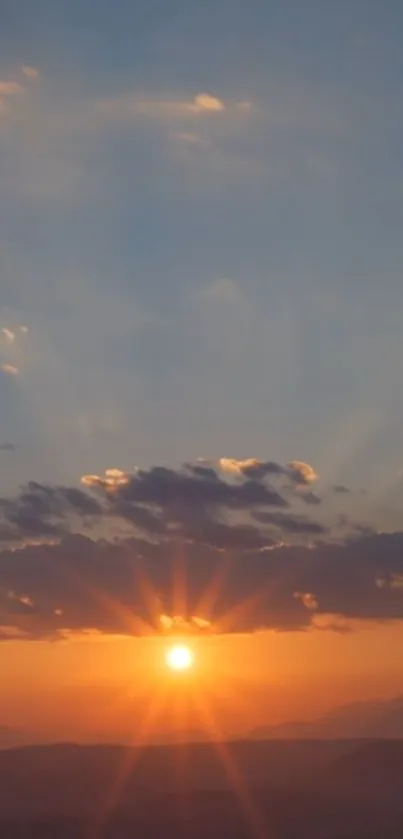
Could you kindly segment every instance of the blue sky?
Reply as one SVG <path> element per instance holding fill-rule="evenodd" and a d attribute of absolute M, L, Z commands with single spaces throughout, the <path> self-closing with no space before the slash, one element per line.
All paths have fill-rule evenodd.
<path fill-rule="evenodd" d="M 83 473 L 157 463 L 174 464 L 197 457 L 299 458 L 313 463 L 326 482 L 368 487 L 383 506 L 398 489 L 402 464 L 403 355 L 403 280 L 402 11 L 399 2 L 229 2 L 76 2 L 15 0 L 2 3 L 0 43 L 0 327 L 6 330 L 0 340 L 0 443 L 15 443 L 15 452 L 0 452 L 2 489 L 32 479 L 60 482 L 78 481 Z"/>

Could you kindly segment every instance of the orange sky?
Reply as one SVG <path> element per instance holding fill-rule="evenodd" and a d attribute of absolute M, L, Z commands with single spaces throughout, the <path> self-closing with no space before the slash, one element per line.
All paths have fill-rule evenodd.
<path fill-rule="evenodd" d="M 3 679 L 0 701 L 0 724 L 19 726 L 42 737 L 92 739 L 136 738 L 151 701 L 165 693 L 165 704 L 154 729 L 159 733 L 178 728 L 198 729 L 202 727 L 199 713 L 194 710 L 194 699 L 206 697 L 223 731 L 239 733 L 254 727 L 291 719 L 312 718 L 338 705 L 359 699 L 393 696 L 403 691 L 403 678 L 400 653 L 403 641 L 403 627 L 396 624 L 357 627 L 356 631 L 344 635 L 328 631 L 281 633 L 268 632 L 252 635 L 215 636 L 193 640 L 197 663 L 190 676 L 174 674 L 165 667 L 164 652 L 170 640 L 166 638 L 142 638 L 98 637 L 60 642 L 6 642 L 0 646 L 0 660 Z"/>

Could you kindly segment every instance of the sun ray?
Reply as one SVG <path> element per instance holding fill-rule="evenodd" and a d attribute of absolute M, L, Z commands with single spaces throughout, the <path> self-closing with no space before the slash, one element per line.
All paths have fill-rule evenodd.
<path fill-rule="evenodd" d="M 205 618 L 211 619 L 213 610 L 225 583 L 229 573 L 232 558 L 229 552 L 222 557 L 218 570 L 213 574 L 209 584 L 201 596 L 195 610 L 195 614 Z"/>
<path fill-rule="evenodd" d="M 160 616 L 162 611 L 162 604 L 161 599 L 142 565 L 136 564 L 134 571 L 135 581 L 134 579 L 135 586 L 140 593 L 144 605 L 148 613 L 152 627 L 159 627 Z"/>
<path fill-rule="evenodd" d="M 151 625 L 138 615 L 131 609 L 115 599 L 104 591 L 93 585 L 88 583 L 85 579 L 66 563 L 60 560 L 58 567 L 68 581 L 73 581 L 80 588 L 88 594 L 91 599 L 103 607 L 107 613 L 119 619 L 130 635 L 139 636 L 151 635 L 155 631 Z"/>
<path fill-rule="evenodd" d="M 187 564 L 186 557 L 184 553 L 183 545 L 180 541 L 176 546 L 178 552 L 174 554 L 172 564 L 172 612 L 174 616 L 179 616 L 186 620 L 188 613 L 188 597 L 187 574 Z"/>
<path fill-rule="evenodd" d="M 206 732 L 220 759 L 231 785 L 238 797 L 242 810 L 250 825 L 254 839 L 270 839 L 267 829 L 263 822 L 258 808 L 246 785 L 242 774 L 222 735 L 206 696 L 202 697 L 197 691 L 194 695 L 194 700 Z"/>
<path fill-rule="evenodd" d="M 143 718 L 135 748 L 131 746 L 127 748 L 120 771 L 113 785 L 109 795 L 102 810 L 91 826 L 91 829 L 87 839 L 100 839 L 107 824 L 117 807 L 130 775 L 134 768 L 139 762 L 143 754 L 143 749 L 147 744 L 147 740 L 152 731 L 155 724 L 166 703 L 166 689 L 156 693 L 154 697 L 150 702 L 146 713 Z"/>

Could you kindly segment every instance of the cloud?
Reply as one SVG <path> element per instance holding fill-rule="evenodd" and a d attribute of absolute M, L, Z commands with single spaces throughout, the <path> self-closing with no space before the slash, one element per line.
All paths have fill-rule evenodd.
<path fill-rule="evenodd" d="M 268 483 L 268 474 L 289 479 L 289 468 L 267 460 L 263 472 L 257 459 L 231 460 L 227 478 L 208 461 L 196 461 L 176 470 L 160 466 L 128 472 L 113 467 L 102 474 L 83 475 L 83 487 L 53 486 L 31 481 L 13 498 L 0 499 L 0 638 L 62 638 L 69 632 L 93 630 L 132 635 L 182 629 L 187 631 L 248 632 L 263 629 L 328 629 L 355 618 L 385 619 L 403 617 L 403 534 L 377 534 L 356 530 L 355 535 L 334 541 L 328 526 L 295 513 L 277 489 Z M 180 560 L 186 591 L 178 605 L 173 584 Z"/>
<path fill-rule="evenodd" d="M 342 485 L 336 485 L 334 486 L 333 487 L 333 492 L 336 494 L 346 494 L 350 493 L 350 491 L 346 486 Z"/>
<path fill-rule="evenodd" d="M 0 370 L 7 375 L 14 376 L 18 376 L 19 374 L 19 369 L 17 366 L 7 363 L 2 363 L 0 366 Z"/>
<path fill-rule="evenodd" d="M 28 65 L 24 65 L 22 68 L 22 73 L 25 77 L 29 79 L 34 80 L 38 79 L 39 75 L 39 70 L 36 68 Z"/>
<path fill-rule="evenodd" d="M 311 611 L 315 611 L 318 609 L 319 605 L 315 597 L 312 593 L 307 593 L 295 592 L 294 595 L 295 598 L 300 600 L 307 609 Z"/>
<path fill-rule="evenodd" d="M 24 88 L 19 82 L 13 81 L 0 81 L 0 97 L 5 97 L 14 96 L 23 92 Z"/>
<path fill-rule="evenodd" d="M 315 482 L 319 479 L 319 475 L 313 466 L 309 464 L 302 461 L 294 460 L 288 463 L 288 465 L 292 473 L 294 480 L 298 483 L 307 484 Z"/>
<path fill-rule="evenodd" d="M 221 458 L 219 462 L 220 468 L 230 473 L 253 477 L 259 480 L 269 475 L 274 476 L 286 476 L 294 483 L 301 488 L 318 480 L 319 475 L 315 468 L 311 465 L 302 461 L 295 460 L 288 463 L 287 468 L 273 461 L 263 461 L 256 458 L 248 458 L 243 460 L 239 460 L 232 458 Z"/>
<path fill-rule="evenodd" d="M 9 112 L 9 102 L 14 98 L 21 96 L 27 89 L 26 85 L 15 79 L 5 80 L 0 80 L 0 115 L 7 115 Z M 23 66 L 20 71 L 24 82 L 32 81 L 38 78 L 39 73 L 35 68 L 28 66 Z"/>
<path fill-rule="evenodd" d="M 7 81 L 0 80 L 0 115 L 8 114 L 8 101 L 13 98 L 20 95 L 24 92 L 24 86 L 17 81 L 13 80 Z"/>
<path fill-rule="evenodd" d="M 145 117 L 161 119 L 192 117 L 203 115 L 212 115 L 219 114 L 227 110 L 228 106 L 218 97 L 209 93 L 201 93 L 196 95 L 191 99 L 167 99 L 144 97 L 133 92 L 98 102 L 95 107 L 97 112 L 124 119 L 139 117 Z"/>
<path fill-rule="evenodd" d="M 15 444 L 9 443 L 2 443 L 4 444 L 0 444 L 0 451 L 4 451 L 11 452 L 15 451 Z"/>
<path fill-rule="evenodd" d="M 210 465 L 197 462 L 177 470 L 156 466 L 148 470 L 136 469 L 131 474 L 116 468 L 107 469 L 103 475 L 87 474 L 81 478 L 84 489 L 45 485 L 32 481 L 13 499 L 0 499 L 0 525 L 3 524 L 5 541 L 23 542 L 42 537 L 46 540 L 77 530 L 85 530 L 102 524 L 118 536 L 127 531 L 144 532 L 147 538 L 155 539 L 165 535 L 222 547 L 234 546 L 238 543 L 251 548 L 273 545 L 273 526 L 283 532 L 316 535 L 326 532 L 321 526 L 306 522 L 302 517 L 289 517 L 269 519 L 269 512 L 286 508 L 288 503 L 278 491 L 267 483 L 245 475 L 235 482 L 226 480 Z M 259 525 L 257 515 L 258 511 L 262 515 Z"/>
<path fill-rule="evenodd" d="M 198 111 L 206 111 L 219 112 L 224 110 L 225 106 L 222 100 L 214 96 L 205 93 L 201 93 L 196 96 L 194 100 L 194 108 Z"/>
<path fill-rule="evenodd" d="M 226 458 L 224 457 L 219 459 L 219 465 L 222 470 L 237 475 L 242 475 L 250 473 L 260 472 L 263 465 L 262 462 L 255 458 L 250 458 L 243 460 L 239 460 L 232 458 Z"/>
<path fill-rule="evenodd" d="M 147 471 L 138 469 L 131 475 L 123 473 L 118 470 L 107 470 L 104 476 L 86 475 L 82 478 L 83 484 L 103 490 L 115 515 L 127 518 L 128 511 L 139 505 L 146 505 L 154 513 L 156 509 L 159 515 L 165 516 L 171 523 L 189 525 L 189 521 L 194 522 L 194 517 L 208 514 L 228 513 L 232 511 L 247 511 L 259 507 L 286 507 L 288 502 L 273 488 L 256 480 L 248 479 L 236 484 L 222 480 L 211 468 L 201 467 L 196 464 L 179 471 L 158 466 Z"/>
<path fill-rule="evenodd" d="M 310 491 L 308 492 L 304 492 L 300 494 L 300 498 L 307 504 L 314 505 L 319 505 L 321 502 L 321 498 L 314 493 Z"/>
<path fill-rule="evenodd" d="M 381 589 L 386 588 L 397 590 L 403 590 L 403 574 L 392 573 L 388 578 L 377 578 L 375 582 L 377 587 Z"/>
<path fill-rule="evenodd" d="M 10 540 L 9 525 L 13 528 L 12 534 L 13 541 L 25 541 L 42 535 L 45 540 L 75 530 L 92 528 L 102 526 L 119 536 L 130 531 L 143 532 L 150 539 L 175 537 L 225 549 L 242 545 L 246 548 L 269 547 L 277 543 L 313 540 L 332 534 L 329 525 L 312 520 L 294 512 L 290 507 L 298 498 L 311 505 L 320 505 L 321 498 L 305 490 L 285 496 L 267 479 L 290 478 L 290 470 L 273 461 L 262 461 L 252 458 L 241 460 L 221 458 L 216 465 L 208 461 L 189 462 L 177 470 L 159 466 L 127 472 L 117 468 L 109 468 L 102 474 L 85 474 L 80 481 L 85 489 L 45 486 L 32 481 L 15 499 L 0 500 L 0 525 L 2 509 L 6 536 Z M 369 533 L 365 529 L 339 517 L 335 522 L 336 532 Z M 283 490 L 290 490 L 286 482 Z"/>
<path fill-rule="evenodd" d="M 8 328 L 3 327 L 1 331 L 7 341 L 11 343 L 15 341 L 16 336 L 16 332 Z"/>
<path fill-rule="evenodd" d="M 27 326 L 5 326 L 0 329 L 0 351 L 4 359 L 0 366 L 0 370 L 4 373 L 11 376 L 16 376 L 20 373 L 21 369 L 24 365 L 24 350 L 25 338 L 28 332 Z"/>
<path fill-rule="evenodd" d="M 187 631 L 250 632 L 265 629 L 290 630 L 325 629 L 345 632 L 355 620 L 387 621 L 403 619 L 403 599 L 400 581 L 403 577 L 403 533 L 364 536 L 341 544 L 321 543 L 313 548 L 298 546 L 271 546 L 266 549 L 239 546 L 226 551 L 205 543 L 189 542 L 183 548 L 176 539 L 154 543 L 135 538 L 118 542 L 90 539 L 81 535 L 64 537 L 58 544 L 34 545 L 0 553 L 0 633 L 13 626 L 17 638 L 63 637 L 66 632 L 96 630 L 100 632 L 132 635 L 170 631 L 170 620 Z M 179 556 L 186 590 L 179 605 L 174 582 Z M 378 587 L 376 579 L 386 580 L 389 584 Z"/>
<path fill-rule="evenodd" d="M 292 514 L 286 514 L 278 512 L 263 512 L 259 511 L 254 513 L 254 519 L 265 525 L 271 525 L 280 530 L 284 534 L 313 535 L 324 535 L 329 533 L 329 527 L 301 516 Z"/>
<path fill-rule="evenodd" d="M 128 483 L 130 479 L 128 475 L 119 469 L 113 468 L 106 470 L 104 476 L 91 475 L 91 474 L 82 476 L 81 481 L 84 485 L 91 487 L 101 487 L 109 492 L 113 492 L 117 490 L 118 487 Z"/>

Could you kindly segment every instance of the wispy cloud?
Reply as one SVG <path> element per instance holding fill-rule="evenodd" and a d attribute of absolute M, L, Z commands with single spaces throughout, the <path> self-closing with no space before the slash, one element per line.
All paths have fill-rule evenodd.
<path fill-rule="evenodd" d="M 25 92 L 26 86 L 23 81 L 29 82 L 38 79 L 39 73 L 34 67 L 25 66 L 21 68 L 21 82 L 17 79 L 3 80 L 0 79 L 0 113 L 4 114 L 8 113 L 8 101 L 13 98 L 19 96 Z"/>
<path fill-rule="evenodd" d="M 24 65 L 22 68 L 22 73 L 26 78 L 34 80 L 38 79 L 40 74 L 38 69 L 34 67 L 28 65 Z"/>
<path fill-rule="evenodd" d="M 14 96 L 23 92 L 24 88 L 19 82 L 13 81 L 0 81 L 0 97 Z"/>
<path fill-rule="evenodd" d="M 14 365 L 7 363 L 2 363 L 0 366 L 0 370 L 7 375 L 14 376 L 18 376 L 20 371 L 18 367 Z"/>
<path fill-rule="evenodd" d="M 1 328 L 0 333 L 0 359 L 2 355 L 4 360 L 0 364 L 3 373 L 12 376 L 17 376 L 24 365 L 25 357 L 25 340 L 28 333 L 28 327 L 17 325 L 15 326 L 6 326 Z"/>
<path fill-rule="evenodd" d="M 1 331 L 7 341 L 12 342 L 14 342 L 16 337 L 16 332 L 6 327 L 3 327 Z"/>
<path fill-rule="evenodd" d="M 130 119 L 143 116 L 158 119 L 169 119 L 192 118 L 208 115 L 217 115 L 239 113 L 246 113 L 248 109 L 245 103 L 226 101 L 219 97 L 210 93 L 202 92 L 197 94 L 191 99 L 148 97 L 138 93 L 129 92 L 112 98 L 98 101 L 95 107 L 98 112 L 112 117 L 116 119 Z"/>

